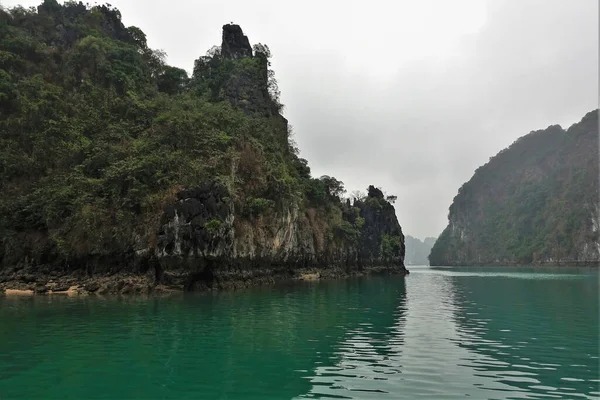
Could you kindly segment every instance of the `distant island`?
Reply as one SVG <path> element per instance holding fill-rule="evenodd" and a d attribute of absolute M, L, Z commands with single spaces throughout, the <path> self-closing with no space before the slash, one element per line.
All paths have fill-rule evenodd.
<path fill-rule="evenodd" d="M 406 249 L 405 260 L 405 265 L 418 265 L 422 266 L 429 265 L 429 261 L 428 257 L 435 242 L 437 238 L 431 237 L 427 237 L 422 241 L 419 239 L 407 234 L 405 237 L 405 245 Z"/>
<path fill-rule="evenodd" d="M 404 274 L 405 239 L 392 205 L 378 188 L 370 186 L 365 199 L 344 200 L 344 183 L 331 176 L 312 177 L 307 160 L 299 157 L 282 110 L 268 46 L 260 43 L 252 46 L 238 25 L 223 25 L 222 44 L 196 60 L 191 78 L 185 70 L 165 64 L 165 53 L 149 49 L 145 34 L 137 27 L 124 27 L 119 10 L 107 5 L 89 7 L 81 3 L 46 0 L 36 8 L 0 9 L 3 30 L 0 77 L 1 182 L 0 203 L 0 291 L 5 289 L 37 292 L 142 293 L 176 290 L 210 290 L 239 287 L 288 279 L 314 279 L 384 271 Z"/>
<path fill-rule="evenodd" d="M 598 109 L 585 114 L 582 120 L 566 130 L 557 125 L 529 133 L 490 159 L 488 163 L 476 170 L 472 178 L 460 188 L 449 210 L 449 223 L 433 247 L 429 258 L 432 265 L 555 265 L 600 266 L 599 220 L 600 216 L 599 185 L 599 154 Z"/>

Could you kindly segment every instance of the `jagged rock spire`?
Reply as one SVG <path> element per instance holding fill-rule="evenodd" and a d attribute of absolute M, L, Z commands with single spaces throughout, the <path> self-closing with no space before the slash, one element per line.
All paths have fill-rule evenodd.
<path fill-rule="evenodd" d="M 245 57 L 252 57 L 252 48 L 248 39 L 244 34 L 240 26 L 235 24 L 227 24 L 223 26 L 221 52 L 221 56 L 225 58 L 234 59 Z"/>

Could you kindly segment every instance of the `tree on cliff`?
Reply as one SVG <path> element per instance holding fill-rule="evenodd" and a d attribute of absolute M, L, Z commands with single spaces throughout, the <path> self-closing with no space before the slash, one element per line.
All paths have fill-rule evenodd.
<path fill-rule="evenodd" d="M 336 179 L 336 178 L 325 175 L 320 177 L 320 179 L 324 186 L 326 191 L 331 197 L 335 198 L 340 199 L 342 195 L 346 192 L 343 182 Z"/>
<path fill-rule="evenodd" d="M 293 148 L 286 118 L 282 118 L 274 74 L 270 69 L 270 51 L 266 45 L 256 47 L 253 55 L 247 38 L 237 26 L 224 27 L 224 42 L 196 60 L 191 79 L 184 70 L 165 64 L 165 53 L 148 48 L 146 36 L 140 28 L 123 26 L 120 11 L 108 5 L 88 7 L 82 3 L 46 0 L 37 8 L 0 9 L 0 211 L 0 265 L 41 264 L 79 265 L 88 257 L 130 257 L 144 243 L 155 247 L 162 213 L 166 206 L 177 202 L 185 188 L 209 187 L 243 218 L 258 220 L 264 215 L 294 204 L 312 210 L 334 226 L 322 235 L 332 242 L 346 212 L 355 216 L 360 210 L 349 210 L 339 199 L 344 192 L 343 183 L 334 178 L 314 179 L 306 160 L 299 158 Z M 196 220 L 192 223 L 217 232 L 221 221 Z M 202 207 L 218 208 L 212 203 Z"/>
<path fill-rule="evenodd" d="M 280 102 L 280 92 L 277 81 L 275 77 L 275 72 L 270 68 L 267 71 L 267 90 L 270 96 L 278 105 L 280 110 L 283 106 Z M 258 43 L 253 46 L 254 55 L 265 60 L 267 66 L 271 68 L 271 59 L 272 55 L 269 48 L 266 44 Z"/>

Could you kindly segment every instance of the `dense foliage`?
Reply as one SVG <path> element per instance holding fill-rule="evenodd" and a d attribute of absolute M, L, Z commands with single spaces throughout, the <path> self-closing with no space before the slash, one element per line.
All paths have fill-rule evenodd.
<path fill-rule="evenodd" d="M 4 266 L 25 263 L 75 262 L 89 255 L 132 252 L 138 242 L 153 242 L 161 211 L 180 190 L 211 181 L 225 188 L 230 202 L 240 215 L 251 218 L 291 202 L 325 210 L 337 223 L 330 235 L 359 238 L 361 226 L 360 216 L 348 221 L 340 216 L 359 213 L 357 209 L 342 202 L 343 183 L 331 177 L 312 178 L 307 161 L 298 157 L 287 122 L 280 114 L 279 94 L 269 60 L 270 52 L 266 45 L 255 45 L 253 56 L 236 59 L 222 57 L 218 46 L 196 60 L 191 78 L 184 69 L 166 65 L 164 53 L 149 48 L 144 34 L 138 27 L 124 27 L 119 11 L 107 5 L 90 7 L 78 2 L 59 3 L 55 0 L 45 0 L 38 8 L 0 9 L 0 132 L 0 257 Z M 218 230 L 219 220 L 207 223 L 207 229 Z"/>
<path fill-rule="evenodd" d="M 598 217 L 598 109 L 589 113 L 578 123 L 565 130 L 558 126 L 551 126 L 544 130 L 535 131 L 519 139 L 508 148 L 503 150 L 483 166 L 477 169 L 472 179 L 461 187 L 449 211 L 449 224 L 431 250 L 430 260 L 433 265 L 514 263 L 519 264 L 554 262 L 579 262 L 598 261 L 598 229 L 594 226 Z"/>

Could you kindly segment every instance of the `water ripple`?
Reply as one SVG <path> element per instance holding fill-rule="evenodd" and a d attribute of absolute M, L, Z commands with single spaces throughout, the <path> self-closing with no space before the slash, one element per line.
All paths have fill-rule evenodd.
<path fill-rule="evenodd" d="M 8 398 L 99 398 L 157 398 L 286 399 L 295 398 L 371 399 L 542 398 L 599 398 L 598 359 L 598 275 L 583 274 L 498 272 L 414 269 L 408 278 L 372 278 L 257 289 L 239 292 L 178 296 L 171 298 L 68 298 L 0 299 L 0 399 Z"/>

